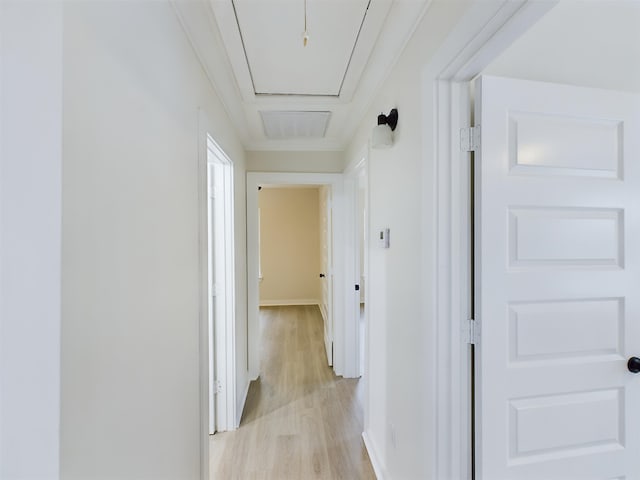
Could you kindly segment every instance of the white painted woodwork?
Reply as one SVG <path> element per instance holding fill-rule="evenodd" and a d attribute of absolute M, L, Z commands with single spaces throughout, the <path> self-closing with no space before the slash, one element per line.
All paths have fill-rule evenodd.
<path fill-rule="evenodd" d="M 621 209 L 548 207 L 508 207 L 509 266 L 513 268 L 554 268 L 559 266 L 576 267 L 612 266 L 623 267 L 621 251 L 624 247 L 622 213 Z"/>
<path fill-rule="evenodd" d="M 260 373 L 260 352 L 258 315 L 259 311 L 259 256 L 258 233 L 259 229 L 258 208 L 258 186 L 290 186 L 295 185 L 318 186 L 326 185 L 331 190 L 332 223 L 331 258 L 334 263 L 329 273 L 333 273 L 332 308 L 334 312 L 345 312 L 345 260 L 347 253 L 345 249 L 344 187 L 342 174 L 320 173 L 302 173 L 248 172 L 246 177 L 247 193 L 247 226 L 248 320 L 248 343 L 249 377 L 256 380 Z M 332 333 L 333 345 L 333 369 L 337 375 L 344 375 L 345 369 L 353 369 L 345 355 L 345 350 L 352 347 L 345 338 L 345 320 L 343 314 L 335 317 Z"/>
<path fill-rule="evenodd" d="M 560 175 L 591 176 L 611 178 L 618 178 L 620 173 L 622 129 L 619 122 L 607 119 L 577 118 L 553 114 L 540 114 L 529 112 L 509 112 L 510 157 L 513 173 L 539 175 Z M 551 143 L 554 148 L 543 148 Z"/>
<path fill-rule="evenodd" d="M 219 431 L 234 430 L 238 425 L 236 410 L 235 331 L 235 297 L 233 203 L 233 183 L 232 162 L 211 136 L 207 134 L 208 228 L 208 327 L 209 377 L 209 434 Z"/>
<path fill-rule="evenodd" d="M 640 377 L 627 372 L 627 357 L 640 354 L 640 301 L 637 290 L 640 283 L 640 192 L 640 144 L 634 132 L 640 131 L 640 96 L 615 92 L 482 76 L 476 85 L 476 123 L 481 125 L 482 147 L 476 156 L 476 319 L 483 328 L 477 355 L 477 477 L 484 480 L 634 478 L 640 468 Z"/>
<path fill-rule="evenodd" d="M 353 285 L 353 289 L 348 288 L 345 316 L 347 320 L 346 336 L 348 345 L 352 344 L 355 348 L 346 351 L 346 355 L 351 357 L 354 370 L 345 371 L 345 377 L 363 377 L 365 373 L 366 357 L 366 317 L 364 288 L 368 269 L 367 220 L 368 209 L 366 205 L 367 201 L 368 174 L 367 165 L 368 153 L 365 149 L 345 170 L 345 190 L 347 201 L 347 213 L 346 222 L 349 227 L 347 232 L 346 243 L 347 250 L 354 253 L 348 257 L 348 271 L 347 285 Z M 368 407 L 365 400 L 365 418 Z"/>
<path fill-rule="evenodd" d="M 557 360 L 577 358 L 616 355 L 622 356 L 624 352 L 622 341 L 623 335 L 624 305 L 622 298 L 592 299 L 511 303 L 509 307 L 509 362 L 525 365 L 540 360 Z"/>
<path fill-rule="evenodd" d="M 209 397 L 208 395 L 209 415 L 209 434 L 215 434 L 217 425 L 216 420 L 216 378 L 217 374 L 216 369 L 217 364 L 215 359 L 217 350 L 216 345 L 216 326 L 219 306 L 216 302 L 217 289 L 216 280 L 216 244 L 215 233 L 216 185 L 215 164 L 207 162 L 207 183 L 208 187 L 207 212 L 207 256 L 208 260 L 207 270 L 208 302 L 207 309 L 208 329 L 207 339 L 208 347 Z M 207 149 L 208 157 L 211 151 Z"/>
<path fill-rule="evenodd" d="M 333 295 L 333 270 L 332 247 L 332 223 L 331 190 L 326 186 L 322 186 L 319 191 L 320 243 L 320 267 L 321 273 L 325 276 L 320 279 L 321 289 L 321 299 L 320 308 L 324 325 L 324 338 L 328 364 L 333 366 L 333 339 L 334 311 L 332 299 Z"/>

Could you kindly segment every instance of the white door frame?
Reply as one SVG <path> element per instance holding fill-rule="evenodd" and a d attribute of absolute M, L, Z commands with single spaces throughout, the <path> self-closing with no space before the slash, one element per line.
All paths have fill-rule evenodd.
<path fill-rule="evenodd" d="M 221 383 L 221 394 L 225 399 L 217 404 L 225 407 L 216 411 L 216 421 L 219 431 L 237 429 L 236 418 L 235 323 L 235 269 L 234 234 L 235 228 L 233 162 L 215 141 L 215 134 L 207 115 L 204 111 L 199 110 L 198 117 L 198 231 L 199 251 L 198 259 L 199 271 L 199 344 L 200 382 L 200 427 L 201 443 L 200 448 L 201 470 L 201 478 L 205 479 L 209 478 L 209 460 L 210 406 L 213 401 L 210 397 L 210 391 L 209 298 L 209 273 L 208 190 L 208 169 L 210 142 L 213 141 L 213 151 L 226 165 L 229 174 L 225 186 L 229 188 L 226 206 L 225 251 L 226 255 L 225 274 L 225 290 L 227 310 L 225 315 L 223 333 L 215 340 L 219 351 L 214 352 L 216 359 L 216 377 Z"/>
<path fill-rule="evenodd" d="M 354 317 L 352 322 L 349 322 L 355 330 L 349 332 L 347 336 L 347 345 L 354 345 L 347 348 L 347 356 L 350 356 L 344 376 L 348 378 L 358 378 L 361 366 L 359 356 L 360 342 L 364 341 L 365 345 L 364 372 L 363 379 L 366 387 L 366 377 L 368 370 L 368 353 L 367 330 L 365 326 L 365 339 L 361 339 L 359 335 L 359 325 L 360 317 L 359 304 L 360 292 L 355 292 L 355 288 L 349 288 L 361 283 L 359 264 L 360 260 L 355 254 L 358 250 L 359 237 L 357 213 L 358 215 L 359 198 L 358 185 L 362 178 L 365 183 L 367 194 L 364 204 L 368 205 L 368 148 L 365 148 L 344 171 L 345 207 L 345 218 L 347 227 L 345 238 L 345 247 L 347 251 L 346 262 L 346 314 Z M 365 279 L 368 275 L 368 245 L 366 244 L 361 247 L 364 248 L 364 269 Z M 356 295 L 358 304 L 357 308 L 353 308 L 353 302 L 349 301 L 351 294 Z M 364 415 L 366 420 L 368 407 L 365 403 L 369 395 L 365 395 Z M 368 218 L 369 210 L 367 206 L 366 210 L 367 220 L 365 228 L 369 225 Z M 365 306 L 365 316 L 369 315 Z M 364 325 L 368 325 L 367 317 Z M 365 241 L 367 237 L 365 232 Z"/>
<path fill-rule="evenodd" d="M 345 224 L 345 216 L 343 180 L 343 174 L 315 173 L 281 173 L 247 172 L 247 248 L 248 326 L 248 358 L 249 380 L 256 380 L 260 373 L 259 313 L 259 251 L 258 236 L 259 230 L 258 207 L 258 186 L 263 185 L 330 185 L 332 190 L 333 224 L 332 232 L 333 238 L 333 266 L 334 284 L 333 307 L 333 342 L 334 346 L 333 369 L 337 375 L 344 375 L 345 368 L 352 368 L 345 357 L 345 333 L 350 327 L 349 316 L 345 315 Z"/>
<path fill-rule="evenodd" d="M 426 192 L 423 201 L 424 212 L 430 212 L 436 220 L 435 278 L 431 280 L 436 286 L 436 306 L 430 310 L 436 319 L 435 332 L 426 346 L 435 352 L 435 366 L 427 368 L 427 373 L 433 380 L 435 391 L 435 436 L 436 460 L 434 478 L 471 478 L 470 443 L 472 427 L 471 423 L 470 356 L 464 332 L 471 309 L 470 281 L 471 273 L 469 253 L 471 246 L 470 198 L 469 183 L 470 179 L 469 154 L 460 150 L 459 129 L 469 125 L 470 111 L 469 82 L 478 75 L 503 51 L 553 7 L 558 1 L 507 0 L 500 3 L 476 0 L 422 72 L 422 98 L 424 115 L 431 118 L 434 130 L 425 130 L 424 145 L 433 145 L 432 150 L 425 151 L 424 178 L 434 178 L 435 192 Z M 431 155 L 435 155 L 435 162 L 431 163 Z"/>
<path fill-rule="evenodd" d="M 364 341 L 364 361 L 362 379 L 364 392 L 362 401 L 363 417 L 363 432 L 367 431 L 369 427 L 369 400 L 370 396 L 368 379 L 369 371 L 369 347 L 368 310 L 365 302 L 365 329 L 364 338 L 360 337 L 359 332 L 360 310 L 359 312 L 360 294 L 349 288 L 350 285 L 361 284 L 359 258 L 356 258 L 357 246 L 359 242 L 359 224 L 356 217 L 358 213 L 359 195 L 358 186 L 361 178 L 364 182 L 366 187 L 365 210 L 367 218 L 365 222 L 365 243 L 362 247 L 364 251 L 364 277 L 368 280 L 364 288 L 368 288 L 369 256 L 368 234 L 366 230 L 369 225 L 369 209 L 368 160 L 369 152 L 367 146 L 344 171 L 346 223 L 351 228 L 347 228 L 345 246 L 347 253 L 345 265 L 346 283 L 346 314 L 353 316 L 352 348 L 351 359 L 352 370 L 345 372 L 345 377 L 357 378 L 361 370 L 360 359 L 360 342 Z M 353 302 L 348 301 L 350 292 L 354 292 L 357 297 L 357 308 L 354 308 Z"/>
<path fill-rule="evenodd" d="M 209 272 L 214 276 L 219 272 L 223 278 L 216 280 L 216 284 L 223 287 L 216 295 L 215 311 L 209 313 L 210 323 L 213 316 L 214 324 L 209 324 L 209 365 L 214 367 L 214 371 L 209 371 L 209 404 L 211 409 L 215 406 L 215 426 L 210 418 L 210 432 L 234 430 L 237 426 L 235 408 L 236 404 L 235 359 L 231 345 L 235 346 L 235 255 L 234 250 L 233 163 L 211 136 L 207 133 L 207 156 L 208 168 L 218 163 L 222 168 L 222 187 L 220 192 L 216 192 L 215 203 L 222 202 L 223 212 L 221 219 L 215 219 L 212 228 L 214 232 L 213 238 L 208 238 L 208 255 L 218 241 L 222 242 L 222 252 L 218 252 L 217 261 L 221 261 L 222 265 L 213 262 L 216 272 Z M 223 302 L 223 309 L 219 310 L 219 300 Z M 216 232 L 216 227 L 220 228 L 222 222 L 222 232 Z M 209 218 L 213 212 L 208 212 Z M 215 346 L 210 342 L 215 340 Z M 208 292 L 210 297 L 213 292 Z"/>

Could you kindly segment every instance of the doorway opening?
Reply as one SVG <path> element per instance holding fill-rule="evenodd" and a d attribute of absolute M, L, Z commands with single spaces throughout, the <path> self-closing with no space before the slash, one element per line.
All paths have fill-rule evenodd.
<path fill-rule="evenodd" d="M 247 255 L 248 277 L 248 354 L 249 376 L 250 380 L 256 380 L 260 374 L 260 339 L 259 316 L 260 294 L 260 259 L 259 250 L 260 223 L 258 211 L 260 187 L 268 185 L 285 187 L 294 185 L 324 187 L 330 192 L 331 222 L 330 245 L 326 246 L 330 251 L 331 263 L 326 272 L 318 271 L 326 276 L 327 289 L 329 314 L 325 330 L 325 339 L 326 349 L 336 375 L 345 375 L 345 367 L 354 368 L 346 364 L 345 350 L 353 348 L 350 342 L 346 344 L 345 333 L 353 328 L 353 321 L 351 313 L 346 311 L 345 298 L 345 233 L 343 176 L 338 174 L 296 173 L 269 173 L 249 172 L 247 176 Z"/>
<path fill-rule="evenodd" d="M 333 365 L 333 321 L 334 315 L 333 300 L 332 221 L 331 189 L 325 185 L 276 185 L 264 184 L 259 186 L 259 233 L 259 305 L 262 313 L 270 307 L 311 305 L 318 306 L 323 321 L 325 352 L 328 365 Z"/>
<path fill-rule="evenodd" d="M 356 370 L 353 340 L 358 321 L 353 314 L 352 227 L 345 215 L 347 211 L 343 174 L 269 173 L 249 172 L 247 176 L 248 375 L 252 381 L 245 399 L 239 403 L 243 406 L 242 421 L 236 431 L 212 437 L 212 453 L 211 472 L 214 477 L 252 477 L 258 472 L 271 478 L 289 477 L 294 467 L 296 478 L 326 477 L 375 478 L 361 435 L 363 431 L 363 382 L 344 374 Z M 269 259 L 268 243 L 284 248 L 285 254 L 294 257 L 296 247 L 282 235 L 290 225 L 273 222 L 273 212 L 277 217 L 301 200 L 284 199 L 284 208 L 269 209 L 260 199 L 278 190 L 287 194 L 305 190 L 311 197 L 315 196 L 315 236 L 317 244 L 316 262 L 309 268 L 318 293 L 299 293 L 297 299 L 291 298 L 292 290 L 277 293 L 269 283 L 272 276 L 283 272 L 289 259 Z M 244 462 L 237 462 L 237 445 L 242 445 Z M 322 297 L 328 298 L 325 317 L 321 313 Z M 293 458 L 293 462 L 279 462 L 283 455 Z M 276 264 L 276 273 L 269 264 L 270 260 Z M 310 214 L 301 213 L 304 221 Z M 319 288 L 322 281 L 327 287 Z"/>
<path fill-rule="evenodd" d="M 209 388 L 208 400 L 209 416 L 209 434 L 235 428 L 235 358 L 233 346 L 235 318 L 234 260 L 233 165 L 230 159 L 216 143 L 211 136 L 207 135 L 207 287 L 207 325 Z"/>

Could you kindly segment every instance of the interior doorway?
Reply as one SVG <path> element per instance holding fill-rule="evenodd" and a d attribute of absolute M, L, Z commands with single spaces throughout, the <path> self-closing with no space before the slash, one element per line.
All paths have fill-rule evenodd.
<path fill-rule="evenodd" d="M 337 375 L 345 375 L 345 368 L 354 368 L 345 362 L 345 350 L 353 348 L 351 341 L 346 339 L 346 332 L 353 329 L 351 317 L 346 315 L 345 296 L 345 230 L 343 178 L 341 174 L 294 173 L 270 173 L 248 172 L 247 177 L 247 256 L 248 278 L 248 349 L 249 379 L 254 380 L 260 376 L 259 313 L 260 295 L 260 272 L 259 237 L 260 223 L 258 207 L 259 186 L 267 185 L 290 186 L 294 185 L 311 186 L 326 186 L 331 195 L 331 238 L 330 242 L 331 254 L 331 264 L 326 272 L 317 272 L 325 274 L 326 278 L 331 280 L 331 316 L 326 327 L 326 345 L 331 348 L 333 369 Z"/>
<path fill-rule="evenodd" d="M 259 231 L 259 307 L 314 305 L 318 306 L 323 319 L 326 356 L 328 365 L 333 365 L 333 301 L 332 220 L 331 189 L 325 185 L 279 185 L 263 184 L 258 187 Z"/>

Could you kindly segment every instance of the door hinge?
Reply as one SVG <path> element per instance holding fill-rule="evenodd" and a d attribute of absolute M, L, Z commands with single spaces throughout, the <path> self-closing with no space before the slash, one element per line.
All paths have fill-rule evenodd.
<path fill-rule="evenodd" d="M 460 148 L 462 152 L 473 152 L 480 148 L 481 144 L 481 135 L 480 137 L 481 129 L 479 125 L 474 127 L 468 127 L 460 129 Z"/>
<path fill-rule="evenodd" d="M 215 394 L 218 394 L 222 393 L 223 390 L 222 383 L 220 380 L 215 380 Z"/>
<path fill-rule="evenodd" d="M 463 328 L 463 334 L 465 339 L 465 343 L 471 344 L 475 345 L 479 343 L 481 330 L 479 322 L 478 322 L 473 319 L 470 319 L 465 322 L 465 326 Z"/>
<path fill-rule="evenodd" d="M 357 284 L 355 286 L 355 291 L 359 291 L 360 290 L 360 286 L 361 285 Z"/>

